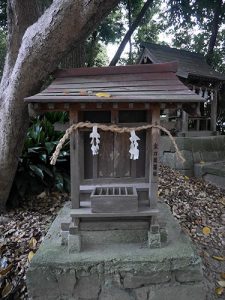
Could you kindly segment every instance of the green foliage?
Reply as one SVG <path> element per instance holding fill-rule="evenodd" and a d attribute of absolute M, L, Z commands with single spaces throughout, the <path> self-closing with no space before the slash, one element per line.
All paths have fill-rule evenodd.
<path fill-rule="evenodd" d="M 7 0 L 1 0 L 0 3 L 0 27 L 6 29 L 7 25 Z"/>
<path fill-rule="evenodd" d="M 167 29 L 167 32 L 173 35 L 172 44 L 175 47 L 188 50 L 206 55 L 207 54 L 210 37 L 213 33 L 212 27 L 215 10 L 219 0 L 167 0 L 165 1 L 166 9 L 160 16 L 161 21 Z M 218 23 L 219 27 L 219 31 L 216 39 L 216 43 L 212 59 L 212 66 L 219 71 L 225 71 L 224 54 L 224 48 L 225 30 L 223 29 L 225 21 L 225 3 L 222 3 Z"/>
<path fill-rule="evenodd" d="M 96 30 L 98 39 L 100 41 L 106 45 L 109 43 L 113 43 L 120 42 L 121 38 L 125 32 L 124 24 L 123 11 L 123 7 L 120 3 L 120 5 L 118 5 L 116 9 L 113 11 L 107 16 Z"/>
<path fill-rule="evenodd" d="M 19 161 L 18 167 L 14 181 L 13 189 L 11 194 L 17 194 L 22 198 L 35 193 L 39 193 L 44 190 L 50 190 L 69 191 L 70 186 L 69 173 L 69 147 L 68 142 L 64 147 L 59 156 L 56 166 L 50 166 L 50 159 L 59 140 L 63 134 L 59 132 L 54 131 L 54 126 L 52 125 L 56 122 L 61 122 L 63 123 L 68 120 L 67 113 L 57 112 L 53 113 L 46 113 L 44 116 L 33 119 L 29 128 L 25 142 L 23 151 Z"/>
<path fill-rule="evenodd" d="M 4 31 L 0 29 L 0 79 L 1 79 L 4 66 L 4 64 L 6 53 L 6 35 Z"/>

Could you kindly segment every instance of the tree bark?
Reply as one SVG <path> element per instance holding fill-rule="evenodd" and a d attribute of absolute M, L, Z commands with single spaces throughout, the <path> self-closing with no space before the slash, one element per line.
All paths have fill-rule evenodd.
<path fill-rule="evenodd" d="M 121 55 L 127 43 L 131 37 L 133 33 L 140 23 L 148 8 L 152 5 L 153 1 L 154 0 L 147 0 L 142 8 L 140 12 L 127 32 L 119 46 L 116 53 L 110 63 L 110 66 L 115 66 L 120 58 Z"/>
<path fill-rule="evenodd" d="M 8 53 L 3 76 L 0 87 L 0 181 L 0 211 L 4 209 L 10 190 L 15 173 L 19 157 L 21 153 L 24 139 L 28 123 L 27 105 L 24 104 L 23 99 L 28 96 L 36 92 L 39 87 L 42 80 L 57 67 L 58 64 L 67 52 L 86 38 L 91 32 L 120 0 L 55 0 L 53 3 L 35 23 L 26 29 L 33 21 L 28 22 L 26 26 L 19 23 L 25 21 L 19 17 L 20 13 L 17 10 L 13 11 L 12 18 L 15 17 L 18 23 L 11 24 L 12 28 L 10 32 L 15 41 L 15 47 L 9 43 Z M 20 7 L 21 0 L 10 0 L 11 7 Z M 17 33 L 13 26 L 20 28 L 20 24 L 23 28 Z"/>
<path fill-rule="evenodd" d="M 214 48 L 216 43 L 219 27 L 221 20 L 222 2 L 222 0 L 217 0 L 216 3 L 214 14 L 213 21 L 212 21 L 211 34 L 210 38 L 207 52 L 206 56 L 206 60 L 209 65 L 212 65 L 213 56 Z"/>
<path fill-rule="evenodd" d="M 127 4 L 128 16 L 128 27 L 129 31 L 132 25 L 131 7 L 131 5 L 130 0 L 127 0 Z M 132 61 L 132 56 L 133 58 L 132 51 L 132 42 L 131 37 L 130 35 L 129 42 L 129 58 L 128 62 L 131 63 Z"/>
<path fill-rule="evenodd" d="M 84 41 L 82 41 L 64 57 L 60 63 L 60 68 L 74 68 L 85 67 L 86 55 L 86 42 Z"/>
<path fill-rule="evenodd" d="M 7 2 L 7 20 L 8 34 L 7 39 L 8 37 L 7 43 L 8 42 L 7 48 L 9 49 L 6 56 L 6 60 L 1 83 L 1 89 L 7 85 L 9 78 L 11 72 L 17 57 L 19 49 L 21 44 L 22 38 L 27 28 L 31 25 L 37 20 L 39 16 L 39 12 L 37 4 L 37 1 L 33 0 L 25 0 L 23 1 L 11 0 Z"/>

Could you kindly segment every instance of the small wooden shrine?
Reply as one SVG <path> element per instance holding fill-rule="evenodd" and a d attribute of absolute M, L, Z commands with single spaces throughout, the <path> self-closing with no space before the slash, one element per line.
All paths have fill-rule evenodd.
<path fill-rule="evenodd" d="M 144 222 L 148 232 L 148 247 L 155 247 L 160 246 L 160 236 L 157 218 L 159 212 L 157 208 L 158 192 L 158 172 L 159 128 L 154 128 L 130 133 L 121 133 L 98 129 L 101 124 L 108 125 L 113 124 L 120 128 L 127 127 L 134 128 L 149 124 L 160 125 L 160 109 L 181 107 L 190 104 L 194 106 L 205 100 L 187 88 L 176 76 L 177 68 L 177 63 L 166 63 L 162 64 L 121 66 L 116 67 L 84 68 L 60 70 L 55 74 L 56 78 L 45 90 L 38 94 L 25 99 L 37 112 L 54 111 L 69 111 L 70 125 L 88 121 L 94 124 L 92 129 L 83 128 L 75 131 L 70 137 L 71 177 L 71 193 L 72 207 L 70 215 L 72 219 L 62 224 L 63 243 L 68 236 L 69 246 L 73 251 L 80 251 L 82 242 L 82 230 L 91 226 L 91 230 L 113 230 L 119 226 L 120 230 L 134 229 Z"/>
<path fill-rule="evenodd" d="M 170 46 L 156 44 L 147 42 L 142 42 L 141 44 L 142 52 L 137 63 L 146 64 L 164 63 L 170 61 L 177 61 L 178 63 L 177 75 L 182 82 L 192 91 L 205 99 L 205 102 L 199 103 L 196 108 L 190 106 L 175 110 L 171 109 L 169 110 L 165 110 L 161 113 L 166 117 L 164 124 L 169 129 L 174 129 L 179 135 L 186 136 L 207 136 L 216 134 L 216 129 L 219 93 L 221 87 L 225 80 L 225 76 L 222 74 L 216 71 L 210 66 L 207 63 L 204 56 L 200 54 L 184 50 L 168 47 Z"/>

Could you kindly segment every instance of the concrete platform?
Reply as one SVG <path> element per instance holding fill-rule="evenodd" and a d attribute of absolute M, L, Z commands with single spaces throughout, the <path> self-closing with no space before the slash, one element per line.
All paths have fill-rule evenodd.
<path fill-rule="evenodd" d="M 164 203 L 160 203 L 159 208 L 162 213 L 161 219 L 167 222 L 168 236 L 168 243 L 161 248 L 157 249 L 148 249 L 145 242 L 139 243 L 114 243 L 98 240 L 98 243 L 88 243 L 88 246 L 79 253 L 68 253 L 68 248 L 65 246 L 61 246 L 60 227 L 61 222 L 67 221 L 70 210 L 70 204 L 65 205 L 52 225 L 46 237 L 32 261 L 29 269 L 27 273 L 27 283 L 29 295 L 32 299 L 42 299 L 109 300 L 172 300 L 176 299 L 183 300 L 201 300 L 205 299 L 203 280 L 201 269 L 201 262 L 189 238 L 181 231 L 179 226 Z"/>

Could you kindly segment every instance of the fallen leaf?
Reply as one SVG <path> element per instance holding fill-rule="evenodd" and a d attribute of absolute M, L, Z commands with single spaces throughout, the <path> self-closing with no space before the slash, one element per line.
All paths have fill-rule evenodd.
<path fill-rule="evenodd" d="M 6 297 L 10 294 L 13 289 L 13 285 L 10 283 L 6 283 L 6 284 L 3 290 L 2 291 L 2 297 Z"/>
<path fill-rule="evenodd" d="M 28 260 L 30 263 L 32 259 L 35 254 L 33 251 L 30 251 L 28 255 Z"/>
<path fill-rule="evenodd" d="M 225 279 L 225 273 L 221 273 L 220 275 L 221 279 Z"/>
<path fill-rule="evenodd" d="M 200 160 L 202 161 L 198 162 L 201 164 L 205 164 L 205 161 Z"/>
<path fill-rule="evenodd" d="M 46 197 L 47 196 L 45 191 L 43 192 L 38 195 L 37 194 L 37 199 L 42 199 Z"/>
<path fill-rule="evenodd" d="M 79 93 L 81 96 L 87 96 L 88 94 L 86 90 L 80 90 Z"/>
<path fill-rule="evenodd" d="M 217 256 L 212 256 L 213 259 L 220 261 L 225 261 L 225 257 Z"/>
<path fill-rule="evenodd" d="M 219 286 L 225 288 L 225 281 L 218 281 Z"/>
<path fill-rule="evenodd" d="M 3 269 L 0 270 L 0 275 L 4 276 L 8 274 L 11 270 L 13 266 L 13 264 L 10 264 L 7 268 Z"/>
<path fill-rule="evenodd" d="M 6 244 L 0 244 L 0 255 L 1 257 L 6 248 Z"/>
<path fill-rule="evenodd" d="M 225 197 L 221 197 L 223 198 L 219 199 L 219 202 L 223 204 L 224 206 L 225 204 Z"/>
<path fill-rule="evenodd" d="M 223 294 L 224 290 L 224 288 L 222 287 L 217 287 L 215 290 L 216 295 L 220 296 L 221 295 Z"/>
<path fill-rule="evenodd" d="M 29 248 L 31 249 L 35 249 L 37 244 L 37 241 L 33 236 L 29 242 Z"/>
<path fill-rule="evenodd" d="M 69 95 L 71 93 L 67 90 L 64 90 L 63 93 L 65 95 Z"/>
<path fill-rule="evenodd" d="M 99 97 L 104 97 L 109 98 L 112 96 L 108 93 L 102 92 L 98 93 L 96 93 L 96 96 Z"/>
<path fill-rule="evenodd" d="M 189 180 L 189 177 L 188 176 L 184 176 L 185 181 L 186 180 Z"/>
<path fill-rule="evenodd" d="M 211 232 L 211 228 L 210 228 L 206 226 L 204 227 L 203 227 L 202 231 L 204 235 L 209 235 Z"/>

